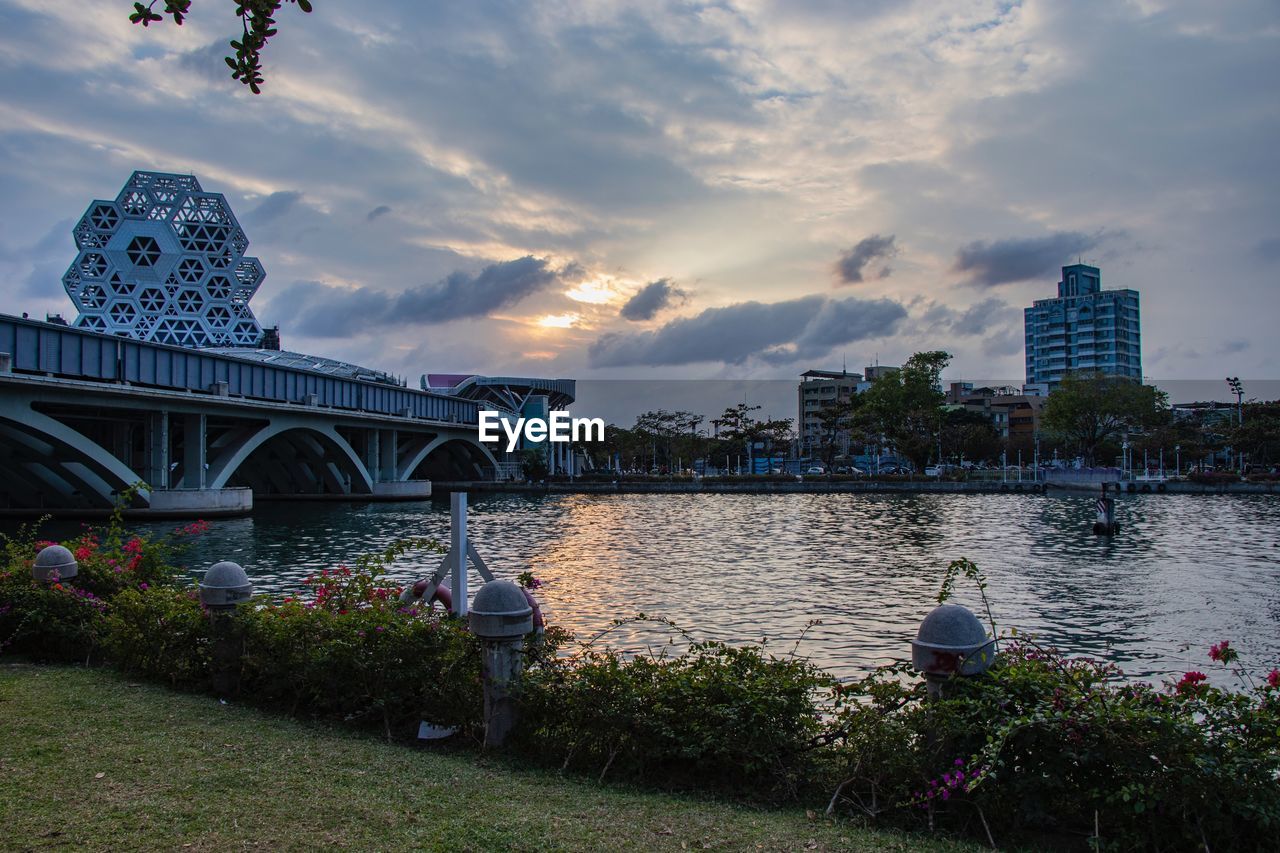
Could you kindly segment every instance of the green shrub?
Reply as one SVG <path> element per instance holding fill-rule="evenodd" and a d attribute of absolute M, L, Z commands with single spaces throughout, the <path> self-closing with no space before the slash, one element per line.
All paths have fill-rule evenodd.
<path fill-rule="evenodd" d="M 420 720 L 474 730 L 481 718 L 480 661 L 478 642 L 466 631 L 461 620 L 429 614 L 370 608 L 339 613 L 294 602 L 257 608 L 244 608 L 236 615 L 242 626 L 245 649 L 240 690 L 255 703 L 274 705 L 295 713 L 382 725 L 389 736 L 407 736 Z"/>
<path fill-rule="evenodd" d="M 388 736 L 410 736 L 421 719 L 474 732 L 482 719 L 479 644 L 460 621 L 421 605 L 403 606 L 398 598 L 402 589 L 381 584 L 382 566 L 414 547 L 440 548 L 434 541 L 417 540 L 397 543 L 381 554 L 361 558 L 353 569 L 343 566 L 307 578 L 308 595 L 239 609 L 236 616 L 244 641 L 241 690 L 255 702 L 277 706 L 296 713 L 382 726 Z"/>
<path fill-rule="evenodd" d="M 734 648 L 720 643 L 700 643 L 670 660 L 647 655 L 625 658 L 614 652 L 586 650 L 573 657 L 550 661 L 526 674 L 521 695 L 521 747 L 526 753 L 598 774 L 678 786 L 697 785 L 748 792 L 757 797 L 792 795 L 807 781 L 815 740 L 821 728 L 817 694 L 826 679 L 804 660 L 772 658 L 757 647 Z"/>
<path fill-rule="evenodd" d="M 947 699 L 926 702 L 920 681 L 904 680 L 902 667 L 878 672 L 842 688 L 835 750 L 847 780 L 840 799 L 855 813 L 887 817 L 898 823 L 970 829 L 984 823 L 992 831 L 1026 838 L 1045 832 L 1067 837 L 1099 834 L 1102 842 L 1118 849 L 1200 847 L 1206 837 L 1223 849 L 1266 849 L 1280 826 L 1280 691 L 1270 685 L 1240 694 L 1204 685 L 1198 673 L 1163 688 L 1117 682 L 1115 667 L 1086 660 L 1068 660 L 1055 650 L 1014 641 L 1006 646 L 995 666 L 984 676 L 950 682 Z"/>
<path fill-rule="evenodd" d="M 1188 482 L 1205 485 L 1222 485 L 1240 482 L 1241 478 L 1237 473 L 1224 471 L 1193 471 L 1187 475 Z"/>
<path fill-rule="evenodd" d="M 193 589 L 158 586 L 144 590 L 128 589 L 111 599 L 106 624 L 104 647 L 108 659 L 123 670 L 164 682 L 171 686 L 192 689 L 204 689 L 210 674 L 210 622 Z"/>
<path fill-rule="evenodd" d="M 87 660 L 102 637 L 106 603 L 91 592 L 76 586 L 71 582 L 38 583 L 31 578 L 29 565 L 0 572 L 0 653 L 20 654 L 37 661 L 71 662 Z"/>

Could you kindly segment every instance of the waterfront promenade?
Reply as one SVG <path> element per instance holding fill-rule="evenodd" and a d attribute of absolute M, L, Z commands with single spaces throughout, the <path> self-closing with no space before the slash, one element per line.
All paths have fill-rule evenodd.
<path fill-rule="evenodd" d="M 604 481 L 590 479 L 566 480 L 538 483 L 473 481 L 435 481 L 432 488 L 438 495 L 458 491 L 506 494 L 876 494 L 1033 494 L 1058 493 L 1085 494 L 1081 489 L 1068 490 L 1050 484 L 1028 480 L 1020 481 L 872 480 L 826 480 L 821 478 L 797 480 L 756 480 L 745 478 L 737 482 L 720 479 L 684 480 L 655 479 Z M 1280 482 L 1205 484 L 1172 480 L 1159 483 L 1134 483 L 1133 493 L 1216 495 L 1280 494 Z M 1129 493 L 1128 482 L 1122 492 Z"/>

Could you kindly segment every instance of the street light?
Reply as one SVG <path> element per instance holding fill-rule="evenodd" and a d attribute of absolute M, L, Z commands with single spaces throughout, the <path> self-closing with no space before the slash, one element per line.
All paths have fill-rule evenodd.
<path fill-rule="evenodd" d="M 1180 454 L 1180 444 L 1175 446 L 1176 462 L 1176 476 L 1181 477 Z"/>
<path fill-rule="evenodd" d="M 1229 386 L 1231 393 L 1235 395 L 1237 399 L 1238 417 L 1238 424 L 1242 424 L 1243 419 L 1242 404 L 1243 391 L 1241 381 L 1236 377 L 1227 377 L 1225 380 Z"/>

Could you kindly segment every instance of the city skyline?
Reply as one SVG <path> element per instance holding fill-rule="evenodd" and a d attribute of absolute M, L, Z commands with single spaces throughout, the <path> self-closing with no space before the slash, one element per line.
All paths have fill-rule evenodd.
<path fill-rule="evenodd" d="M 1269 376 L 1279 352 L 1269 329 L 1280 262 L 1280 208 L 1270 161 L 1280 117 L 1265 80 L 1276 78 L 1280 15 L 1265 3 L 1209 9 L 1179 3 L 910 5 L 760 4 L 434 9 L 388 1 L 372 19 L 326 2 L 306 17 L 286 8 L 266 59 L 265 94 L 255 97 L 227 78 L 221 58 L 233 19 L 217 7 L 199 8 L 183 27 L 131 27 L 126 6 L 105 3 L 82 9 L 8 0 L 0 4 L 4 165 L 0 167 L 0 311 L 75 314 L 59 282 L 76 253 L 69 233 L 90 199 L 111 197 L 135 169 L 194 173 L 208 191 L 226 194 L 267 274 L 254 305 L 264 325 L 281 324 L 285 346 L 415 377 L 426 371 L 521 372 L 594 378 L 791 378 L 806 368 L 900 362 L 916 350 L 943 348 L 956 355 L 948 376 L 1019 376 L 1023 371 L 1022 307 L 1051 292 L 1059 268 L 1079 259 L 1105 268 L 1108 286 L 1143 293 L 1143 373 L 1153 377 Z"/>

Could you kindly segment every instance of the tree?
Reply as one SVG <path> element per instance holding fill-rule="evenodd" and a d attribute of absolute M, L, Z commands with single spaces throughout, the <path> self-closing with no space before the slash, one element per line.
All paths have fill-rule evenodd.
<path fill-rule="evenodd" d="M 753 457 L 755 444 L 762 444 L 766 455 L 771 455 L 777 445 L 787 443 L 791 440 L 793 420 L 789 418 L 760 421 L 749 414 L 760 409 L 760 405 L 748 406 L 745 402 L 726 409 L 721 416 L 713 421 L 718 427 L 718 437 L 722 443 L 717 452 L 730 453 L 729 448 L 738 449 L 744 445 L 749 458 Z"/>
<path fill-rule="evenodd" d="M 1243 422 L 1231 430 L 1227 435 L 1231 445 L 1237 452 L 1243 452 L 1254 465 L 1269 466 L 1280 462 L 1280 402 L 1275 403 L 1250 403 L 1245 406 L 1243 412 Z"/>
<path fill-rule="evenodd" d="M 1118 440 L 1127 433 L 1161 426 L 1167 409 L 1167 394 L 1155 388 L 1131 379 L 1095 373 L 1067 373 L 1058 388 L 1051 393 L 1045 406 L 1041 421 L 1043 428 L 1057 434 L 1084 457 L 1087 464 L 1093 465 L 1097 449 L 1105 442 Z"/>
<path fill-rule="evenodd" d="M 284 2 L 293 3 L 306 14 L 312 11 L 312 0 L 231 0 L 242 25 L 242 36 L 229 42 L 235 56 L 225 56 L 225 61 L 232 71 L 232 77 L 248 86 L 252 94 L 260 94 L 264 79 L 261 72 L 261 54 L 271 37 L 277 34 L 274 17 Z M 181 26 L 189 13 L 192 0 L 165 0 L 162 12 L 154 11 L 159 0 L 151 0 L 147 3 L 135 2 L 128 20 L 148 28 L 153 23 L 164 22 L 169 15 L 175 25 Z"/>
<path fill-rule="evenodd" d="M 542 448 L 529 448 L 522 451 L 520 455 L 521 473 L 527 481 L 534 482 L 545 480 L 549 474 L 546 449 Z"/>
<path fill-rule="evenodd" d="M 852 452 L 856 448 L 861 451 L 875 430 L 867 409 L 865 395 L 855 394 L 846 399 L 834 401 L 820 408 L 816 414 L 820 426 L 819 441 L 819 454 L 827 469 L 831 468 L 838 451 Z"/>
<path fill-rule="evenodd" d="M 647 439 L 651 445 L 652 455 L 656 457 L 659 448 L 663 450 L 664 465 L 670 472 L 676 459 L 692 461 L 696 453 L 699 436 L 697 429 L 704 417 L 685 411 L 669 412 L 665 410 L 645 412 L 637 417 L 634 432 Z"/>
<path fill-rule="evenodd" d="M 995 459 L 1001 451 L 1000 437 L 987 414 L 963 409 L 943 412 L 940 439 L 946 458 L 962 458 L 976 463 Z"/>
<path fill-rule="evenodd" d="M 941 372 L 950 361 L 951 355 L 943 351 L 931 351 L 913 354 L 900 369 L 876 380 L 865 393 L 868 411 L 882 434 L 895 448 L 897 453 L 907 458 L 917 470 L 923 469 L 936 448 L 942 422 L 942 405 L 945 398 L 941 390 Z"/>

